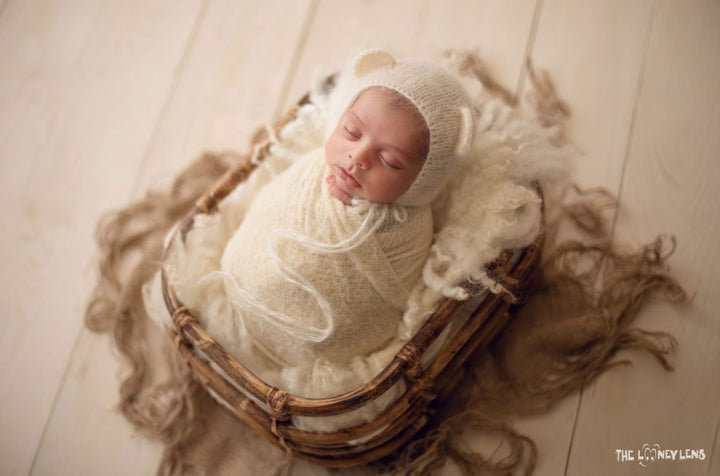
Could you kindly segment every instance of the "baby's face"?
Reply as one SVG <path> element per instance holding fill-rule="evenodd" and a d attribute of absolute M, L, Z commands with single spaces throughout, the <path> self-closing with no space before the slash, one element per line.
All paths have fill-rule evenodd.
<path fill-rule="evenodd" d="M 427 151 L 429 133 L 421 116 L 411 105 L 399 102 L 397 93 L 378 87 L 373 87 L 362 92 L 340 120 L 325 146 L 325 157 L 331 171 L 326 179 L 331 194 L 348 205 L 353 198 L 365 199 L 373 202 L 390 203 L 398 199 L 412 184 L 422 167 Z"/>

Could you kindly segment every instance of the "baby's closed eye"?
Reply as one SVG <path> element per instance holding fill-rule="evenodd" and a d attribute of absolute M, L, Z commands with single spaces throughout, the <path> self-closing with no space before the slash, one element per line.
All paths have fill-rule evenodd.
<path fill-rule="evenodd" d="M 343 127 L 345 133 L 348 138 L 356 140 L 360 138 L 361 137 L 360 132 L 353 128 L 346 125 L 346 126 Z"/>
<path fill-rule="evenodd" d="M 393 157 L 384 155 L 385 154 L 379 154 L 378 156 L 382 163 L 386 166 L 395 170 L 402 170 L 403 168 L 399 161 Z"/>

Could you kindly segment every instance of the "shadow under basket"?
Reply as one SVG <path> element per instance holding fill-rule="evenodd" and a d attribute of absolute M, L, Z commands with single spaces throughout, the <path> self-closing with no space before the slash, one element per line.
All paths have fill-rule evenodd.
<path fill-rule="evenodd" d="M 538 261 L 543 238 L 541 233 L 532 244 L 521 250 L 503 252 L 497 259 L 485 266 L 489 275 L 508 291 L 498 294 L 488 293 L 471 312 L 463 308 L 467 302 L 445 299 L 417 332 L 378 375 L 358 388 L 332 398 L 306 398 L 294 395 L 266 383 L 233 357 L 203 329 L 194 315 L 181 303 L 170 285 L 163 269 L 162 290 L 166 306 L 172 316 L 174 327 L 170 332 L 174 343 L 189 365 L 195 378 L 229 413 L 272 443 L 301 458 L 329 467 L 346 467 L 364 464 L 383 458 L 401 447 L 426 425 L 431 408 L 448 395 L 463 375 L 463 364 L 476 349 L 487 346 L 504 326 L 522 303 L 524 291 L 531 274 Z M 267 133 L 260 133 L 253 139 L 254 161 L 249 153 L 228 171 L 195 205 L 192 211 L 181 223 L 165 251 L 167 257 L 176 239 L 183 239 L 192 226 L 195 215 L 216 213 L 219 202 L 250 175 L 257 163 L 269 155 L 270 143 Z M 293 424 L 292 416 L 318 417 L 342 414 L 361 407 L 381 395 L 401 379 L 405 380 L 406 391 L 373 420 L 353 427 L 331 432 L 315 432 L 301 430 Z M 468 317 L 435 353 L 429 361 L 422 360 L 430 346 L 461 311 Z M 306 97 L 275 125 L 276 132 L 295 118 L 299 106 L 306 102 Z M 477 285 L 468 282 L 464 286 L 470 291 L 478 291 Z"/>

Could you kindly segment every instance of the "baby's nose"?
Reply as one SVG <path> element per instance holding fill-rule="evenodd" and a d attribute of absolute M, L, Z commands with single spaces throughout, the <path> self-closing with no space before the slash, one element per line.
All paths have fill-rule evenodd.
<path fill-rule="evenodd" d="M 367 170 L 370 166 L 370 157 L 367 151 L 362 148 L 358 148 L 353 151 L 349 153 L 349 157 L 354 164 L 359 168 L 363 170 Z"/>

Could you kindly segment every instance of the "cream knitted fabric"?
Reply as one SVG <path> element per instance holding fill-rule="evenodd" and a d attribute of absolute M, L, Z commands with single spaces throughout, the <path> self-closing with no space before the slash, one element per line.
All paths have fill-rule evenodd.
<path fill-rule="evenodd" d="M 387 52 L 375 48 L 360 53 L 341 75 L 342 89 L 337 96 L 336 110 L 332 122 L 333 128 L 337 120 L 365 89 L 378 86 L 393 90 L 405 97 L 416 107 L 424 119 L 429 131 L 429 148 L 428 155 L 418 176 L 408 190 L 396 202 L 399 206 L 421 206 L 431 203 L 447 179 L 457 158 L 467 154 L 473 140 L 474 122 L 473 108 L 467 93 L 458 81 L 447 71 L 437 64 L 422 60 L 410 59 L 396 60 Z"/>
<path fill-rule="evenodd" d="M 321 149 L 300 159 L 261 191 L 241 225 L 227 244 L 221 262 L 228 297 L 233 302 L 248 335 L 262 352 L 281 365 L 309 364 L 320 358 L 333 362 L 345 362 L 355 356 L 364 356 L 383 347 L 394 337 L 411 289 L 418 280 L 430 246 L 432 231 L 430 207 L 397 208 L 390 205 L 365 203 L 366 206 L 348 207 L 331 195 L 324 180 L 327 170 Z M 312 243 L 339 244 L 363 228 L 368 234 L 355 242 L 357 246 L 342 252 L 328 253 L 318 252 L 298 238 L 304 236 Z"/>

